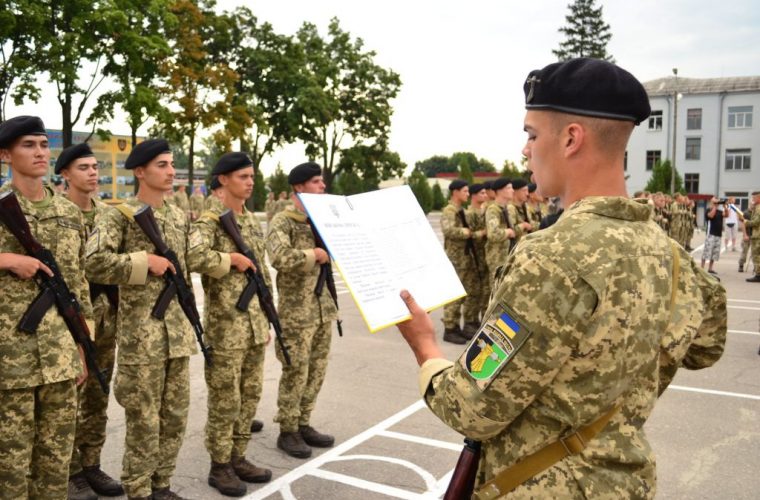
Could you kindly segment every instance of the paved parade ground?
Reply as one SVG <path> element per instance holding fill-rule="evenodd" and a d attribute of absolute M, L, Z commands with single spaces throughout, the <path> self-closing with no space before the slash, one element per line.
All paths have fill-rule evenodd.
<path fill-rule="evenodd" d="M 273 469 L 273 481 L 265 485 L 250 485 L 248 498 L 291 499 L 440 499 L 461 448 L 462 437 L 437 420 L 420 400 L 417 388 L 417 366 L 410 351 L 395 327 L 370 335 L 341 279 L 336 274 L 344 337 L 334 335 L 327 376 L 313 415 L 312 426 L 336 436 L 335 448 L 315 451 L 308 461 L 289 457 L 275 447 L 279 428 L 271 421 L 276 412 L 276 397 L 280 368 L 271 343 L 267 352 L 264 389 L 257 417 L 266 423 L 262 432 L 254 435 L 247 454 L 257 465 Z M 715 267 L 728 293 L 728 337 L 725 355 L 714 367 L 696 373 L 680 370 L 672 386 L 664 393 L 645 428 L 657 455 L 658 499 L 747 499 L 760 497 L 760 338 L 760 285 L 743 281 L 752 274 L 736 272 L 739 252 L 724 252 Z M 191 359 L 191 402 L 189 423 L 173 482 L 173 490 L 190 499 L 226 499 L 206 484 L 210 460 L 204 446 L 203 429 L 206 417 L 206 392 L 203 374 L 203 359 L 199 354 Z M 103 455 L 103 469 L 119 477 L 124 436 L 124 413 L 112 396 L 109 409 L 108 437 Z M 445 343 L 442 348 L 450 359 L 456 359 L 463 347 Z M 699 260 L 703 232 L 694 236 L 695 256 Z M 439 213 L 428 216 L 440 237 Z M 437 327 L 442 334 L 441 310 L 432 313 Z M 194 279 L 197 297 L 202 305 L 200 279 Z"/>

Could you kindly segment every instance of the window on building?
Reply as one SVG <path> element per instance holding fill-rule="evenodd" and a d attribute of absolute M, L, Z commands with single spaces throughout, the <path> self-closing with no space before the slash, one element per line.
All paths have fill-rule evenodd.
<path fill-rule="evenodd" d="M 648 150 L 646 153 L 646 170 L 649 171 L 653 170 L 654 165 L 661 160 L 661 150 Z"/>
<path fill-rule="evenodd" d="M 663 114 L 662 110 L 652 110 L 648 120 L 648 130 L 662 130 L 662 114 Z"/>
<path fill-rule="evenodd" d="M 694 194 L 699 193 L 699 173 L 684 173 L 684 180 L 686 192 L 690 194 Z"/>
<path fill-rule="evenodd" d="M 728 108 L 728 129 L 747 128 L 752 128 L 752 122 L 753 106 L 737 106 Z"/>
<path fill-rule="evenodd" d="M 687 130 L 701 130 L 702 118 L 702 108 L 696 108 L 692 109 L 687 109 Z"/>
<path fill-rule="evenodd" d="M 690 160 L 699 160 L 701 152 L 701 138 L 686 138 L 685 159 Z"/>
<path fill-rule="evenodd" d="M 743 211 L 747 210 L 749 206 L 749 192 L 725 192 L 724 195 L 725 198 L 735 198 L 735 202 L 734 205 L 738 208 Z"/>
<path fill-rule="evenodd" d="M 726 149 L 725 166 L 725 170 L 741 171 L 743 170 L 750 171 L 751 149 L 747 148 L 747 149 Z"/>

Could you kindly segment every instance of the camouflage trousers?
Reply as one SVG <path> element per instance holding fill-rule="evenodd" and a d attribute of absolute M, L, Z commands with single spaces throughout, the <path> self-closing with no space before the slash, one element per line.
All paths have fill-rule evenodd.
<path fill-rule="evenodd" d="M 170 480 L 176 465 L 176 460 L 185 432 L 189 406 L 189 357 L 182 357 L 167 360 L 161 364 L 141 365 L 118 365 L 114 387 L 114 392 L 117 402 L 125 409 L 126 430 L 121 479 L 127 495 L 139 497 L 152 495 L 152 490 L 170 486 Z"/>
<path fill-rule="evenodd" d="M 751 240 L 746 240 L 742 239 L 741 253 L 738 260 L 740 268 L 746 265 L 750 252 L 751 244 Z"/>
<path fill-rule="evenodd" d="M 315 406 L 317 397 L 325 377 L 332 334 L 331 322 L 314 325 L 304 326 L 283 326 L 283 339 L 291 361 L 291 365 L 285 364 L 279 344 L 276 345 L 276 354 L 282 365 L 282 374 L 279 382 L 278 397 L 278 411 L 274 421 L 279 422 L 281 432 L 294 432 L 298 430 L 299 425 L 309 425 L 310 416 Z"/>
<path fill-rule="evenodd" d="M 751 246 L 751 259 L 753 263 L 754 269 L 755 274 L 760 274 L 760 238 L 754 238 L 750 240 Z"/>
<path fill-rule="evenodd" d="M 212 460 L 219 463 L 228 463 L 232 456 L 244 456 L 251 436 L 251 425 L 262 393 L 264 356 L 266 344 L 258 344 L 247 349 L 229 350 L 214 350 L 213 366 L 205 365 L 205 378 L 208 392 L 207 403 L 208 414 L 205 430 L 205 443 Z"/>
<path fill-rule="evenodd" d="M 0 390 L 0 420 L 2 427 L 0 434 L 0 499 L 18 499 L 63 500 L 67 499 L 68 467 L 74 440 L 76 412 L 76 387 L 74 379 L 66 381 L 22 389 Z"/>
<path fill-rule="evenodd" d="M 495 279 L 497 269 L 506 263 L 509 252 L 509 242 L 507 242 L 502 245 L 486 245 L 486 261 L 489 274 L 488 283 L 492 285 Z"/>
<path fill-rule="evenodd" d="M 99 465 L 101 453 L 106 437 L 107 411 L 109 396 L 103 392 L 98 381 L 92 373 L 78 392 L 78 410 L 76 426 L 76 436 L 71 460 L 70 471 L 71 475 L 78 473 L 86 466 Z M 116 342 L 116 319 L 115 314 L 107 313 L 96 326 L 94 341 L 97 352 L 96 360 L 100 369 L 105 371 L 106 382 L 110 385 L 113 373 Z"/>
<path fill-rule="evenodd" d="M 457 274 L 465 289 L 466 296 L 444 306 L 443 317 L 444 326 L 448 329 L 455 328 L 460 325 L 460 319 L 464 316 L 464 323 L 474 322 L 479 324 L 479 309 L 481 300 L 482 288 L 480 285 L 480 281 L 475 265 L 471 261 L 464 264 L 459 264 L 453 263 Z M 468 255 L 467 259 L 472 259 Z"/>

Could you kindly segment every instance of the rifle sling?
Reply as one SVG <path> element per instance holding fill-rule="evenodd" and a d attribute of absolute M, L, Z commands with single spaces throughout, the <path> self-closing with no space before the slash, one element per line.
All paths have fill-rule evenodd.
<path fill-rule="evenodd" d="M 571 455 L 579 454 L 587 445 L 608 423 L 617 412 L 619 407 L 615 406 L 595 421 L 572 434 L 546 446 L 522 459 L 510 467 L 502 471 L 495 477 L 480 487 L 473 495 L 472 499 L 483 500 L 494 499 L 507 494 L 536 475 L 551 467 L 561 460 Z"/>

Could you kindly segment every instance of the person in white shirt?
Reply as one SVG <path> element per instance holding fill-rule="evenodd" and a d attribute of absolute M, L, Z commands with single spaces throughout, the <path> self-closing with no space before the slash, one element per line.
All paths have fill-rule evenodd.
<path fill-rule="evenodd" d="M 727 252 L 729 240 L 731 241 L 731 250 L 736 252 L 736 238 L 738 223 L 738 215 L 740 212 L 740 208 L 736 207 L 734 197 L 730 197 L 728 200 L 728 215 L 725 220 L 726 227 L 725 236 L 725 247 Z"/>

